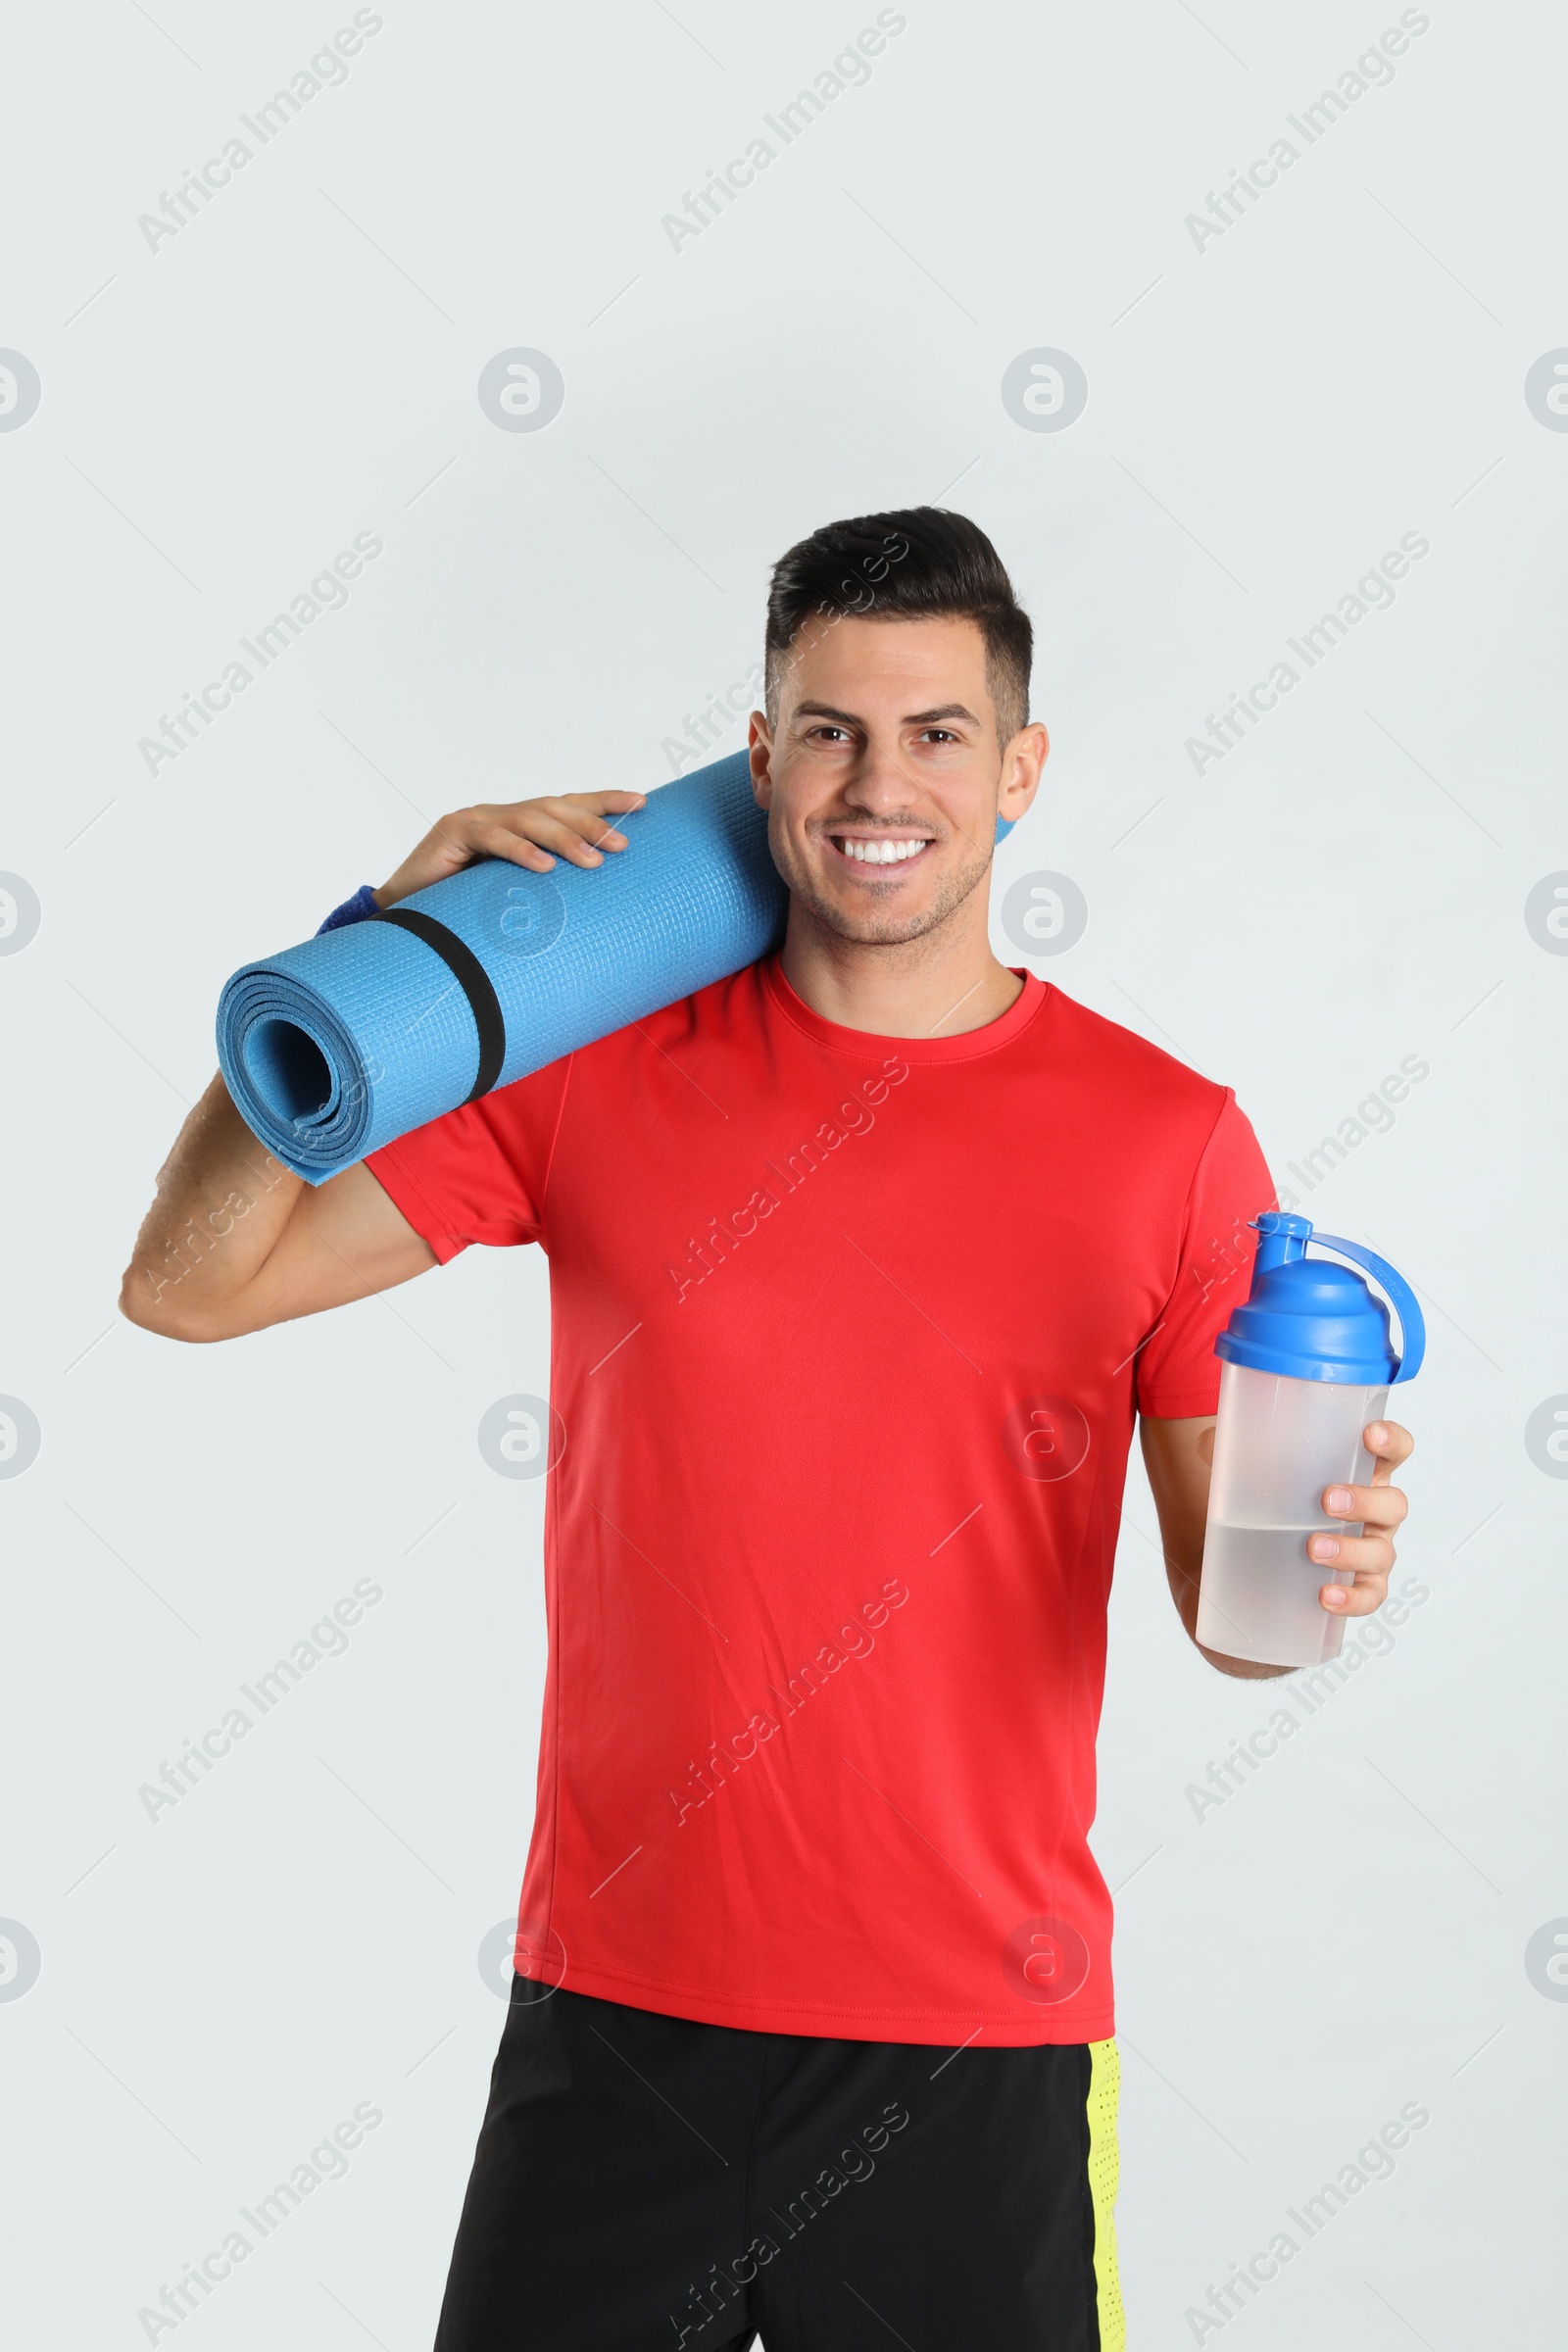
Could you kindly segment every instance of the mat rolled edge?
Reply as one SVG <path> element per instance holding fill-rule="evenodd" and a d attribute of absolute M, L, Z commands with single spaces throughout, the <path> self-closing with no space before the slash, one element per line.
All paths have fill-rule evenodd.
<path fill-rule="evenodd" d="M 745 753 L 652 792 L 643 809 L 620 819 L 630 846 L 592 870 L 560 859 L 548 879 L 500 860 L 482 860 L 365 923 L 346 926 L 242 966 L 225 984 L 219 1005 L 219 1062 L 241 1116 L 280 1162 L 314 1186 L 495 1084 L 514 1080 L 748 964 L 777 941 L 786 897 L 767 851 L 765 819 L 752 800 Z M 567 954 L 499 952 L 493 926 L 475 918 L 479 903 L 495 901 L 498 886 L 533 878 L 576 909 Z"/>

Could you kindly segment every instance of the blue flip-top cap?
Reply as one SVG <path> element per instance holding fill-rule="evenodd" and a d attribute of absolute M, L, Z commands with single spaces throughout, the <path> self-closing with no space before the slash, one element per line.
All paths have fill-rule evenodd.
<path fill-rule="evenodd" d="M 1425 1352 L 1425 1322 L 1410 1287 L 1388 1262 L 1360 1246 L 1313 1231 L 1309 1218 L 1269 1210 L 1253 1221 L 1259 1237 L 1249 1300 L 1236 1308 L 1214 1346 L 1220 1358 L 1261 1371 L 1317 1382 L 1380 1388 L 1415 1377 Z M 1399 1315 L 1403 1354 L 1394 1352 L 1387 1307 L 1373 1296 L 1362 1276 L 1347 1267 L 1305 1256 L 1308 1243 L 1336 1251 L 1367 1269 L 1387 1292 Z"/>

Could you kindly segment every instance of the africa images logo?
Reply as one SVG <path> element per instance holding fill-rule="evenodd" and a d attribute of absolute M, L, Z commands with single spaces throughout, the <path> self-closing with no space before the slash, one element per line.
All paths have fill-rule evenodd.
<path fill-rule="evenodd" d="M 1055 1917 L 1044 1916 L 1023 1921 L 1008 1936 L 1003 1950 L 1003 1971 L 1011 1989 L 1033 2003 L 1051 2005 L 1065 2002 L 1080 1990 L 1090 1972 L 1090 1953 L 1084 1937 L 1073 1926 Z"/>
<path fill-rule="evenodd" d="M 10 348 L 0 348 L 0 432 L 15 430 L 24 425 L 36 412 L 41 398 L 41 384 L 37 369 L 25 356 Z"/>
<path fill-rule="evenodd" d="M 481 409 L 494 424 L 511 433 L 528 433 L 544 428 L 559 414 L 564 402 L 565 388 L 562 370 L 546 353 L 529 347 L 514 347 L 497 353 L 485 366 L 478 378 L 477 395 Z"/>
<path fill-rule="evenodd" d="M 1011 1408 L 1004 1424 L 1004 1443 L 1010 1462 L 1028 1479 L 1046 1484 L 1066 1478 L 1079 1468 L 1089 1453 L 1091 1435 L 1086 1416 L 1072 1401 L 1053 1395 L 1037 1395 L 1025 1398 Z"/>
<path fill-rule="evenodd" d="M 1538 422 L 1552 431 L 1568 431 L 1568 349 L 1554 348 L 1542 355 L 1527 372 L 1524 387 L 1526 405 Z"/>
<path fill-rule="evenodd" d="M 493 1472 L 510 1479 L 531 1480 L 546 1475 L 560 1460 L 566 1443 L 564 1426 L 559 1413 L 543 1398 L 527 1394 L 513 1394 L 496 1400 L 481 1417 L 477 1433 L 479 1450 Z"/>

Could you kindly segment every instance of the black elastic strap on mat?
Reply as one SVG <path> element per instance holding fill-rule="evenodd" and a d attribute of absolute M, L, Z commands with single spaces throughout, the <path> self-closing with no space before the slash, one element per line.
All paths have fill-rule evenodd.
<path fill-rule="evenodd" d="M 504 1017 L 496 992 L 481 963 L 465 942 L 449 927 L 425 913 L 406 907 L 393 907 L 367 918 L 397 925 L 419 939 L 443 960 L 466 995 L 474 1021 L 478 1040 L 478 1063 L 474 1083 L 466 1101 L 471 1102 L 487 1094 L 495 1084 L 505 1060 L 506 1037 Z"/>

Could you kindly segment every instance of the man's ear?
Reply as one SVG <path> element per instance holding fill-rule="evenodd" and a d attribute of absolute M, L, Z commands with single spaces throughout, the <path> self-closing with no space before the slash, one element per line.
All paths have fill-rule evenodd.
<path fill-rule="evenodd" d="M 1050 749 L 1049 733 L 1043 723 L 1031 722 L 1016 734 L 1004 750 L 998 812 L 1000 816 L 1014 823 L 1027 811 L 1037 794 L 1042 769 Z"/>
<path fill-rule="evenodd" d="M 749 741 L 749 755 L 754 797 L 758 806 L 764 810 L 770 809 L 772 783 L 771 772 L 772 739 L 768 722 L 764 712 L 754 710 L 750 718 Z"/>

